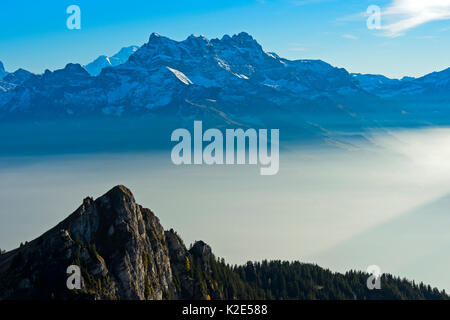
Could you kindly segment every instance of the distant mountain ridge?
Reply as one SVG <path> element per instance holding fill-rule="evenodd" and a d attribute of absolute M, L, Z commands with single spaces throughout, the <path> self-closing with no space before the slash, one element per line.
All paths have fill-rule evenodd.
<path fill-rule="evenodd" d="M 67 112 L 68 106 L 78 101 L 88 104 L 90 110 L 108 115 L 118 115 L 138 111 L 145 112 L 156 107 L 161 107 L 174 103 L 182 104 L 189 100 L 202 104 L 206 101 L 223 99 L 227 104 L 253 104 L 257 101 L 244 101 L 248 99 L 281 106 L 295 106 L 302 98 L 307 111 L 309 105 L 316 105 L 319 99 L 335 105 L 348 99 L 369 99 L 372 103 L 370 96 L 383 98 L 420 96 L 437 92 L 447 100 L 449 96 L 450 76 L 449 69 L 417 78 L 390 79 L 381 75 L 350 74 L 344 69 L 335 68 L 320 60 L 298 60 L 292 61 L 281 58 L 274 53 L 265 52 L 259 44 L 246 32 L 231 37 L 226 35 L 221 39 L 209 40 L 202 36 L 191 35 L 186 40 L 178 42 L 154 33 L 150 37 L 148 42 L 141 47 L 133 46 L 123 48 L 112 57 L 101 56 L 84 67 L 93 78 L 86 74 L 82 78 L 66 70 L 64 80 L 73 86 L 49 83 L 47 76 L 53 72 L 47 71 L 42 75 L 33 75 L 31 82 L 3 80 L 16 86 L 8 86 L 0 96 L 0 114 L 13 108 L 16 112 L 33 110 L 34 106 L 47 99 L 57 106 L 51 113 L 61 112 L 71 116 L 78 114 L 82 115 L 86 112 L 80 108 Z M 65 95 L 62 100 L 53 94 L 55 87 Z M 87 95 L 96 95 L 91 100 Z M 254 99 L 255 93 L 261 99 Z M 49 90 L 44 93 L 40 88 Z M 55 73 L 62 73 L 58 69 Z"/>
<path fill-rule="evenodd" d="M 0 83 L 0 123 L 30 122 L 35 124 L 31 131 L 43 131 L 37 124 L 44 122 L 60 123 L 69 122 L 85 124 L 80 133 L 104 126 L 104 121 L 116 122 L 115 134 L 122 132 L 118 120 L 134 119 L 139 126 L 153 129 L 164 127 L 159 135 L 166 137 L 168 131 L 180 126 L 191 125 L 193 120 L 203 120 L 208 127 L 257 127 L 282 129 L 284 137 L 290 140 L 313 139 L 342 144 L 349 133 L 359 135 L 368 128 L 438 125 L 448 125 L 450 121 L 450 74 L 449 69 L 419 78 L 389 79 L 383 76 L 351 74 L 342 68 L 337 68 L 321 60 L 289 60 L 265 51 L 251 35 L 243 32 L 232 36 L 225 35 L 219 40 L 192 35 L 182 41 L 176 41 L 155 33 L 151 34 L 147 43 L 137 49 L 133 46 L 125 48 L 112 58 L 101 57 L 85 68 L 78 64 L 68 64 L 64 69 L 53 71 L 46 70 L 43 74 L 33 74 L 21 69 L 6 76 Z M 97 121 L 94 128 L 87 120 Z M 55 133 L 62 129 L 55 127 Z M 25 136 L 20 132 L 16 136 Z"/>
<path fill-rule="evenodd" d="M 263 51 L 261 47 L 252 37 L 245 33 L 231 37 L 225 36 L 221 39 L 208 40 L 203 37 L 190 36 L 186 40 L 178 42 L 153 33 L 150 37 L 149 42 L 137 50 L 128 61 L 113 68 L 103 69 L 99 76 L 94 78 L 86 74 L 80 78 L 80 71 L 69 65 L 65 69 L 52 72 L 65 75 L 62 83 L 51 83 L 51 72 L 46 72 L 42 75 L 35 75 L 31 82 L 24 82 L 0 97 L 0 109 L 9 110 L 13 108 L 18 112 L 23 110 L 32 111 L 35 105 L 45 103 L 50 108 L 55 105 L 53 112 L 66 113 L 67 107 L 79 101 L 83 101 L 83 106 L 89 106 L 91 110 L 106 114 L 119 114 L 122 109 L 131 113 L 136 111 L 145 112 L 156 107 L 163 107 L 171 103 L 186 104 L 186 99 L 201 104 L 208 101 L 223 99 L 225 103 L 240 104 L 246 99 L 261 100 L 273 104 L 287 103 L 301 97 L 311 99 L 330 96 L 363 93 L 353 82 L 348 73 L 343 69 L 337 69 L 321 61 L 305 60 L 289 61 Z M 80 107 L 73 110 L 75 115 L 86 113 Z M 57 90 L 63 95 L 60 100 Z"/>
<path fill-rule="evenodd" d="M 447 98 L 449 94 L 450 84 L 450 68 L 448 68 L 439 72 L 434 72 L 418 78 L 409 77 L 405 77 L 401 79 L 391 79 L 381 75 L 359 74 L 351 74 L 363 89 L 378 96 L 386 98 L 398 96 L 419 96 L 425 93 L 443 93 Z"/>
<path fill-rule="evenodd" d="M 321 129 L 322 123 L 316 126 L 316 115 L 328 114 L 342 122 L 351 122 L 359 126 L 358 115 L 352 109 L 359 99 L 370 100 L 376 99 L 357 86 L 350 75 L 343 69 L 335 68 L 321 60 L 304 60 L 290 61 L 267 52 L 248 34 L 243 32 L 236 35 L 209 40 L 202 36 L 191 35 L 184 41 L 175 41 L 154 33 L 150 36 L 149 41 L 132 54 L 125 63 L 112 67 L 103 68 L 99 75 L 93 77 L 79 64 L 68 64 L 64 69 L 45 72 L 41 75 L 28 74 L 19 76 L 16 71 L 14 85 L 6 86 L 0 93 L 0 121 L 7 122 L 29 121 L 33 123 L 71 120 L 132 118 L 156 123 L 150 127 L 162 126 L 171 127 L 188 125 L 193 119 L 205 121 L 205 126 L 283 127 L 287 138 L 288 129 L 293 135 L 318 138 L 328 134 Z M 42 128 L 31 128 L 35 132 Z M 90 124 L 86 130 L 93 130 Z M 25 136 L 21 133 L 15 136 Z M 99 122 L 96 127 L 102 126 Z"/>
<path fill-rule="evenodd" d="M 243 266 L 232 267 L 214 256 L 210 247 L 202 241 L 197 241 L 190 249 L 186 248 L 182 240 L 174 230 L 165 231 L 153 212 L 137 204 L 130 190 L 120 184 L 97 199 L 86 198 L 78 209 L 62 222 L 33 241 L 27 242 L 16 249 L 8 252 L 0 252 L 0 300 L 59 299 L 118 300 L 191 299 L 201 300 L 218 299 L 435 299 L 449 299 L 445 292 L 420 284 L 416 284 L 385 274 L 381 279 L 383 287 L 379 290 L 369 290 L 366 285 L 369 275 L 361 272 L 350 272 L 344 275 L 331 272 L 314 265 L 276 261 L 256 263 L 250 262 Z M 68 275 L 65 270 L 72 265 L 80 266 L 82 279 L 80 290 L 69 290 L 66 285 Z"/>

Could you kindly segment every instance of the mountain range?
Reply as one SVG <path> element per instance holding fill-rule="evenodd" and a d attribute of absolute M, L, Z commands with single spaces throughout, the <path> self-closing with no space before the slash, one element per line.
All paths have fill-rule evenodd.
<path fill-rule="evenodd" d="M 210 246 L 202 241 L 197 241 L 188 249 L 174 230 L 165 231 L 158 218 L 152 211 L 137 204 L 131 191 L 120 184 L 97 199 L 86 198 L 78 209 L 57 225 L 33 241 L 22 243 L 19 248 L 8 252 L 0 252 L 0 300 L 57 299 L 122 300 L 187 299 L 203 300 L 216 299 L 432 299 L 448 299 L 447 294 L 422 283 L 418 284 L 386 274 L 381 277 L 381 289 L 369 290 L 366 285 L 369 274 L 353 271 L 344 274 L 334 273 L 314 265 L 297 262 L 268 261 L 250 262 L 242 266 L 232 266 L 215 257 Z M 81 288 L 72 290 L 67 287 L 68 266 L 79 266 L 81 273 Z"/>
<path fill-rule="evenodd" d="M 450 109 L 450 68 L 418 78 L 390 79 L 381 75 L 352 74 L 342 68 L 338 68 L 320 60 L 290 60 L 279 57 L 276 53 L 266 52 L 252 36 L 244 32 L 214 40 L 192 35 L 181 42 L 153 33 L 145 45 L 125 47 L 112 57 L 101 56 L 84 67 L 79 64 L 70 63 L 63 69 L 34 74 L 22 69 L 6 74 L 0 66 L 3 78 L 0 82 L 0 123 L 9 124 L 6 132 L 22 137 L 24 122 L 33 124 L 31 130 L 35 136 L 43 135 L 44 140 L 75 122 L 82 132 L 94 130 L 90 120 L 94 121 L 96 127 L 121 126 L 126 119 L 133 119 L 138 137 L 147 134 L 150 126 L 156 136 L 158 128 L 163 127 L 168 131 L 191 124 L 193 120 L 204 120 L 206 126 L 224 127 L 228 126 L 278 128 L 283 129 L 283 138 L 298 140 L 306 138 L 323 140 L 342 139 L 338 132 L 344 131 L 358 134 L 368 128 L 437 125 L 448 124 Z M 70 124 L 50 129 L 53 124 L 66 122 Z"/>
<path fill-rule="evenodd" d="M 448 99 L 450 69 L 430 74 L 420 78 L 405 78 L 398 80 L 375 75 L 350 74 L 344 69 L 334 67 L 320 60 L 288 60 L 267 52 L 246 32 L 231 37 L 226 35 L 221 39 L 209 40 L 202 36 L 191 35 L 186 40 L 178 42 L 154 33 L 150 37 L 149 41 L 141 47 L 132 46 L 124 48 L 112 57 L 101 56 L 83 68 L 77 64 L 68 64 L 63 70 L 47 71 L 41 75 L 32 74 L 20 69 L 4 79 L 0 110 L 28 114 L 44 104 L 56 114 L 65 114 L 69 116 L 84 115 L 91 112 L 98 112 L 108 115 L 120 115 L 124 113 L 148 112 L 157 107 L 165 107 L 175 102 L 192 106 L 196 103 L 203 103 L 207 105 L 238 104 L 240 109 L 248 109 L 250 100 L 262 100 L 261 108 L 268 104 L 279 107 L 286 106 L 302 110 L 303 103 L 328 99 L 335 104 L 346 98 L 393 97 L 415 97 L 439 93 L 442 99 Z"/>

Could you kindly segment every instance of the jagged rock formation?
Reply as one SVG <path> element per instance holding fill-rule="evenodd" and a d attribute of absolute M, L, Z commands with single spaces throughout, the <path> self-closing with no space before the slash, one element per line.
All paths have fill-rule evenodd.
<path fill-rule="evenodd" d="M 232 267 L 215 258 L 210 247 L 202 241 L 197 242 L 188 250 L 181 239 L 174 230 L 165 231 L 152 211 L 137 204 L 130 190 L 120 184 L 98 199 L 86 198 L 78 209 L 62 222 L 38 238 L 12 251 L 0 254 L 0 299 L 106 299 L 110 300 L 179 299 L 390 299 L 448 299 L 446 293 L 422 284 L 418 285 L 386 274 L 382 279 L 383 290 L 368 290 L 366 284 L 368 275 L 360 272 L 351 272 L 344 275 L 331 272 L 314 265 L 276 261 L 255 263 Z M 67 267 L 77 265 L 81 271 L 81 289 L 69 290 L 66 283 L 68 278 Z"/>
<path fill-rule="evenodd" d="M 192 296 L 194 286 L 183 273 L 192 256 L 177 235 L 172 231 L 165 232 L 158 219 L 151 211 L 136 204 L 132 194 L 125 186 L 117 186 L 98 199 L 86 198 L 78 209 L 66 219 L 40 237 L 12 251 L 0 256 L 0 298 L 84 298 L 107 299 L 163 299 Z M 81 267 L 83 278 L 83 291 L 69 291 L 66 287 L 66 270 L 69 265 L 77 265 Z M 196 255 L 211 254 L 211 250 L 203 243 L 194 245 Z M 175 288 L 173 274 L 181 279 L 181 292 Z M 205 298 L 200 294 L 196 294 L 196 298 Z"/>

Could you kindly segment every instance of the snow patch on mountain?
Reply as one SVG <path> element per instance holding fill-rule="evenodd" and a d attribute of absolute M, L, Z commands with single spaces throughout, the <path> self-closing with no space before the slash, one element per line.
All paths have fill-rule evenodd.
<path fill-rule="evenodd" d="M 166 68 L 171 71 L 180 81 L 187 85 L 192 85 L 193 83 L 186 75 L 179 71 L 175 69 L 173 69 L 169 67 Z"/>

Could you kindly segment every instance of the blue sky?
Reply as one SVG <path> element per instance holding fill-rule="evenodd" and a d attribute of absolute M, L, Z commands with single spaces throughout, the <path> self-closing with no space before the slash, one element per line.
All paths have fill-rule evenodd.
<path fill-rule="evenodd" d="M 288 59 L 320 59 L 353 72 L 384 74 L 393 77 L 418 76 L 450 67 L 450 0 L 283 0 L 163 1 L 141 0 L 115 1 L 93 0 L 49 1 L 2 0 L 0 15 L 0 58 L 9 72 L 21 67 L 39 74 L 46 69 L 58 69 L 70 62 L 85 64 L 102 54 L 112 55 L 122 47 L 134 44 L 141 45 L 147 41 L 150 33 L 156 32 L 180 41 L 191 34 L 202 34 L 209 38 L 214 38 L 245 31 L 249 33 L 268 51 L 273 51 Z M 378 5 L 382 11 L 382 30 L 369 30 L 366 25 L 367 17 L 363 15 L 369 5 Z M 81 8 L 81 30 L 69 30 L 66 26 L 66 8 L 73 3 Z"/>

